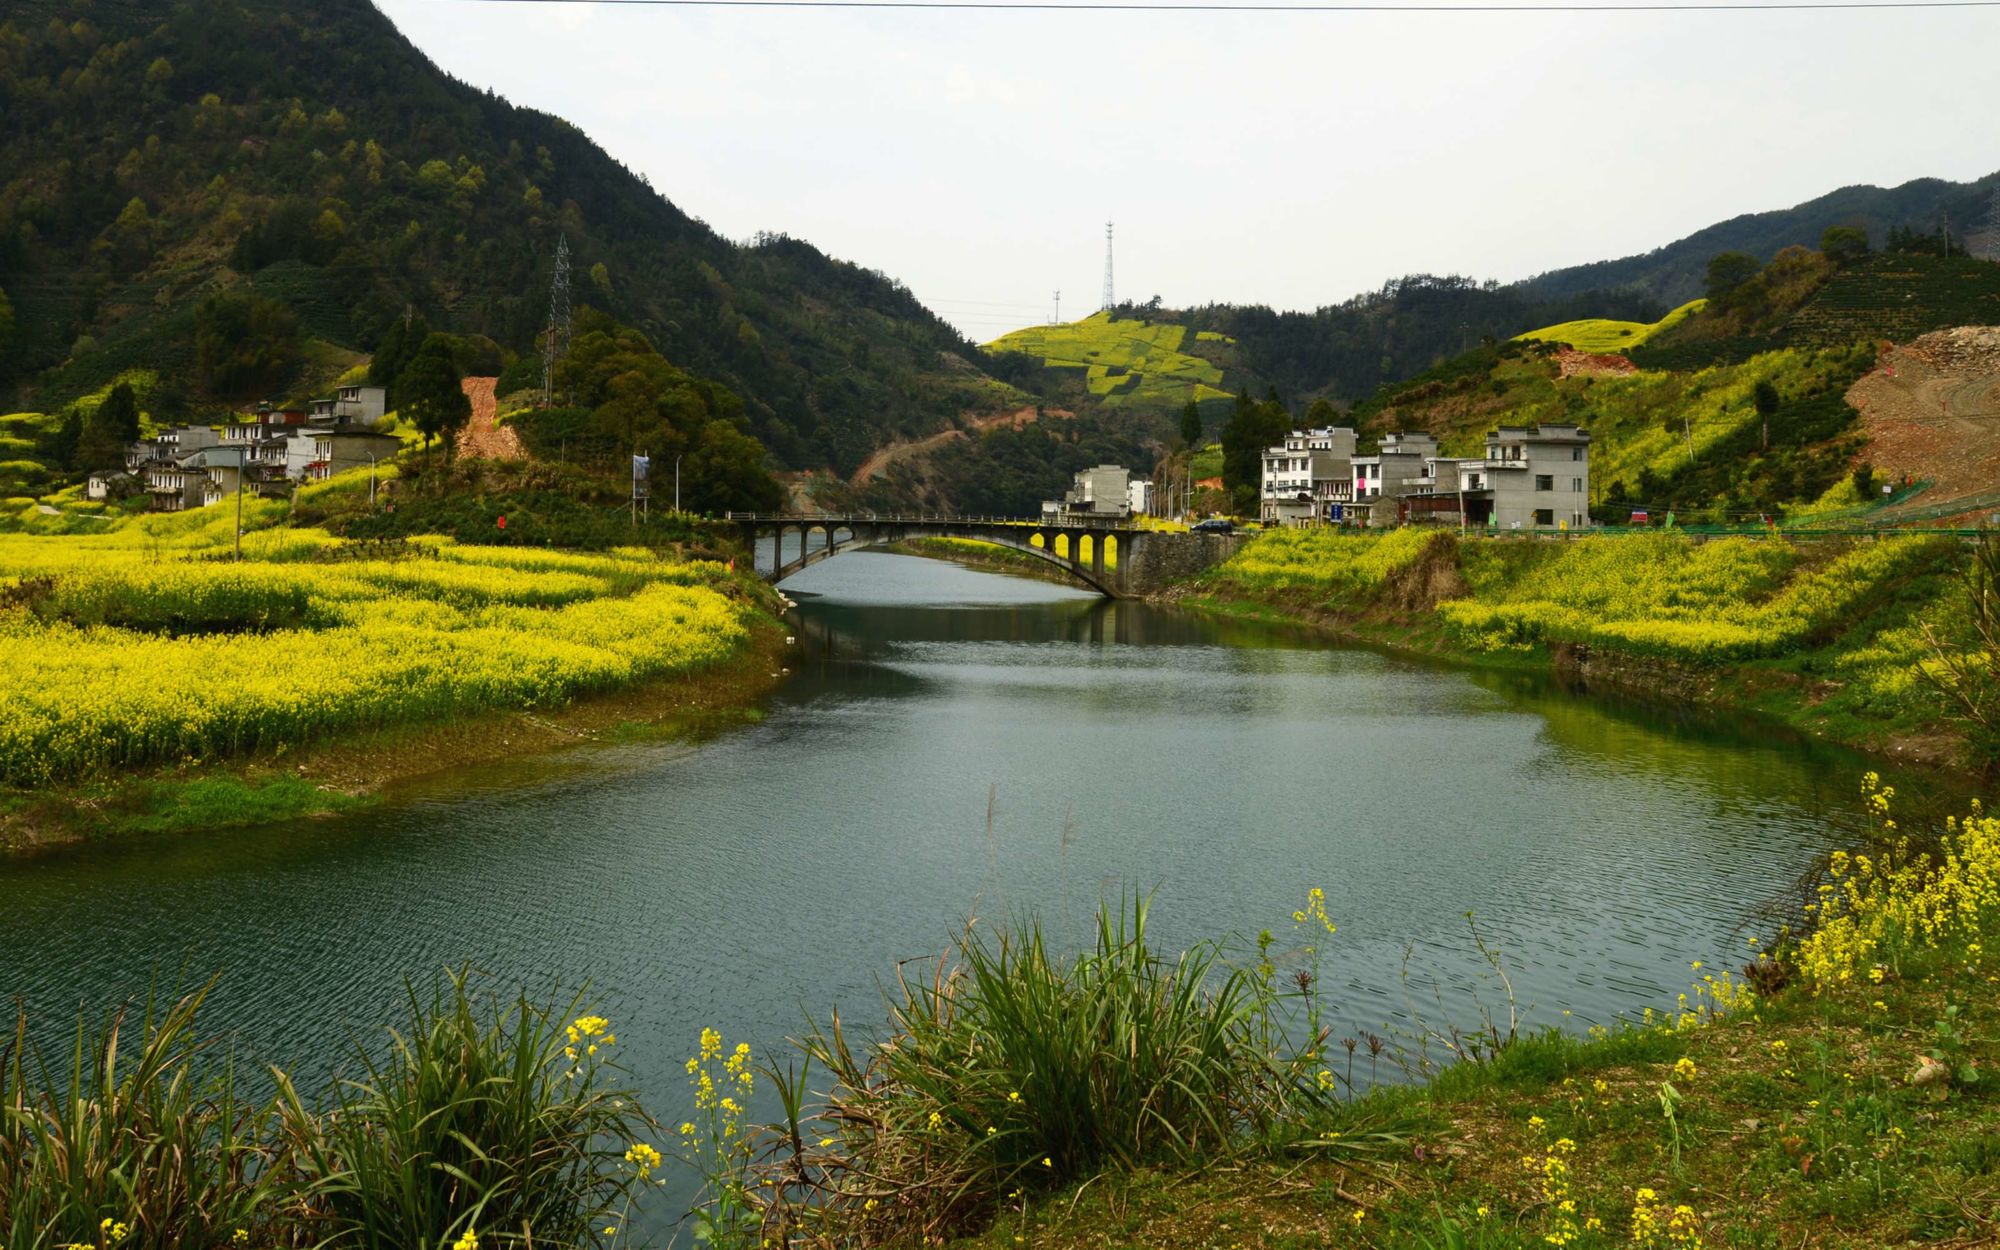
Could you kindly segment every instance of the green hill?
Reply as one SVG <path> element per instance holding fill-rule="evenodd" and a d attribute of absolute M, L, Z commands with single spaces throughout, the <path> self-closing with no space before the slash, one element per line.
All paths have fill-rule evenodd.
<path fill-rule="evenodd" d="M 982 373 L 979 351 L 892 280 L 780 235 L 738 246 L 688 216 L 568 123 L 451 79 L 420 53 L 367 0 L 178 0 L 157 4 L 14 0 L 0 23 L 0 284 L 12 308 L 12 336 L 0 316 L 1 407 L 53 409 L 134 367 L 186 378 L 194 362 L 193 309 L 214 290 L 246 287 L 288 305 L 308 346 L 368 351 L 391 321 L 413 308 L 435 328 L 491 337 L 504 351 L 530 352 L 545 321 L 556 241 L 565 235 L 575 258 L 575 298 L 640 329 L 676 366 L 719 381 L 745 398 L 745 424 L 785 466 L 850 469 L 878 444 L 943 428 L 963 409 L 991 407 L 1010 394 Z M 194 391 L 194 406 L 246 398 Z M 300 360 L 284 388 L 309 384 Z"/>
<path fill-rule="evenodd" d="M 1230 398 L 1224 384 L 1224 369 L 1216 360 L 1183 349 L 1201 342 L 1216 352 L 1230 344 L 1227 337 L 1214 332 L 1191 334 L 1186 326 L 1170 321 L 1154 321 L 1101 311 L 1074 323 L 1032 327 L 1012 332 L 986 345 L 989 353 L 1026 355 L 1052 370 L 1080 372 L 1088 393 L 1108 406 L 1177 407 L 1192 399 L 1198 402 Z"/>
<path fill-rule="evenodd" d="M 1720 222 L 1646 253 L 1551 271 L 1515 284 L 1524 294 L 1553 298 L 1611 289 L 1636 291 L 1671 305 L 1702 295 L 1704 269 L 1710 257 L 1724 251 L 1742 251 L 1766 262 L 1787 246 L 1817 247 L 1825 229 L 1835 226 L 1861 227 L 1879 247 L 1891 229 L 1904 228 L 1931 233 L 1947 220 L 1957 234 L 1983 219 L 2000 178 L 1997 172 L 1972 182 L 1958 183 L 1932 178 L 1918 179 L 1893 188 L 1859 185 L 1842 188 L 1788 209 L 1746 214 Z M 1986 240 L 1988 248 L 2000 248 L 2000 240 Z"/>

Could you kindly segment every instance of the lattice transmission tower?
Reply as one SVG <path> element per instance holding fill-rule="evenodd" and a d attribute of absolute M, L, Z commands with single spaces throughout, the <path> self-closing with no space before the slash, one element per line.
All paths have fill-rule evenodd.
<path fill-rule="evenodd" d="M 1106 252 L 1101 309 L 1108 311 L 1115 306 L 1115 296 L 1113 262 L 1113 223 L 1107 220 L 1106 229 Z"/>
<path fill-rule="evenodd" d="M 1983 251 L 1988 259 L 2000 261 L 2000 184 L 1996 184 L 1990 198 L 1986 213 L 1981 223 L 1985 237 Z"/>
<path fill-rule="evenodd" d="M 556 360 L 566 353 L 570 344 L 572 313 L 571 290 L 571 264 L 566 235 L 559 236 L 550 300 L 549 320 L 544 334 L 543 349 L 544 372 L 541 404 L 545 409 L 552 404 L 553 370 Z"/>

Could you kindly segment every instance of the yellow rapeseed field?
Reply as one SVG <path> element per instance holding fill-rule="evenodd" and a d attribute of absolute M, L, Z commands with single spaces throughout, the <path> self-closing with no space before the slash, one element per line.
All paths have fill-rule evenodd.
<path fill-rule="evenodd" d="M 639 549 L 596 555 L 464 546 L 436 538 L 376 559 L 321 531 L 271 529 L 247 534 L 243 562 L 229 559 L 230 516 L 146 516 L 85 536 L 0 535 L 0 681 L 10 696 L 0 707 L 0 785 L 34 786 L 134 765 L 197 761 L 324 740 L 344 733 L 492 709 L 538 707 L 712 664 L 733 654 L 749 635 L 744 609 L 719 590 L 731 575 L 719 564 L 665 560 Z"/>

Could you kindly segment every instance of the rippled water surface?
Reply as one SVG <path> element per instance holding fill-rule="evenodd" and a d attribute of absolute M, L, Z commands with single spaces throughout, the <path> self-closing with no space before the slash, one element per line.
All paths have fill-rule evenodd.
<path fill-rule="evenodd" d="M 1467 909 L 1501 949 L 1523 1003 L 1589 1020 L 1671 1002 L 1696 958 L 1734 965 L 1753 913 L 1781 893 L 1826 843 L 1825 813 L 1850 809 L 1859 764 L 1853 758 L 1668 723 L 1662 716 L 1324 644 L 1278 628 L 1222 623 L 908 557 L 862 552 L 819 564 L 787 585 L 802 600 L 795 671 L 761 723 L 706 743 L 599 746 L 451 778 L 352 818 L 151 841 L 0 866 L 0 990 L 57 1024 L 130 994 L 221 973 L 212 1016 L 259 1056 L 314 1074 L 349 1036 L 379 1037 L 406 980 L 468 962 L 513 984 L 599 986 L 637 1080 L 674 1117 L 684 1058 L 704 1023 L 762 1046 L 837 1002 L 851 1021 L 878 1019 L 876 985 L 899 960 L 931 953 L 967 914 L 1031 907 L 1071 932 L 1098 896 L 1132 886 L 1155 891 L 1157 932 L 1169 942 L 1270 926 L 1285 935 L 1307 887 L 1320 885 L 1341 932 L 1329 945 L 1326 986 L 1344 1023 L 1379 1030 L 1405 1013 L 1404 959 L 1461 1005 L 1480 965 L 1464 938 Z"/>

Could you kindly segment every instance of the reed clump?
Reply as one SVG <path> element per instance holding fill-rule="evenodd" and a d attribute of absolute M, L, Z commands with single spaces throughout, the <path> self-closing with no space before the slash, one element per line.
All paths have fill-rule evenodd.
<path fill-rule="evenodd" d="M 611 1240 L 651 1169 L 632 1162 L 654 1132 L 612 1062 L 610 1025 L 572 1000 L 567 1011 L 485 996 L 461 973 L 449 976 L 428 995 L 410 994 L 407 1019 L 381 1055 L 357 1044 L 344 1074 L 309 1103 L 281 1069 L 253 1083 L 196 1026 L 207 988 L 143 1013 L 131 1040 L 122 1012 L 100 1026 L 79 1026 L 64 1071 L 36 1054 L 23 1012 L 0 1058 L 0 1247 L 32 1247 L 468 1247 L 601 1245 Z"/>

